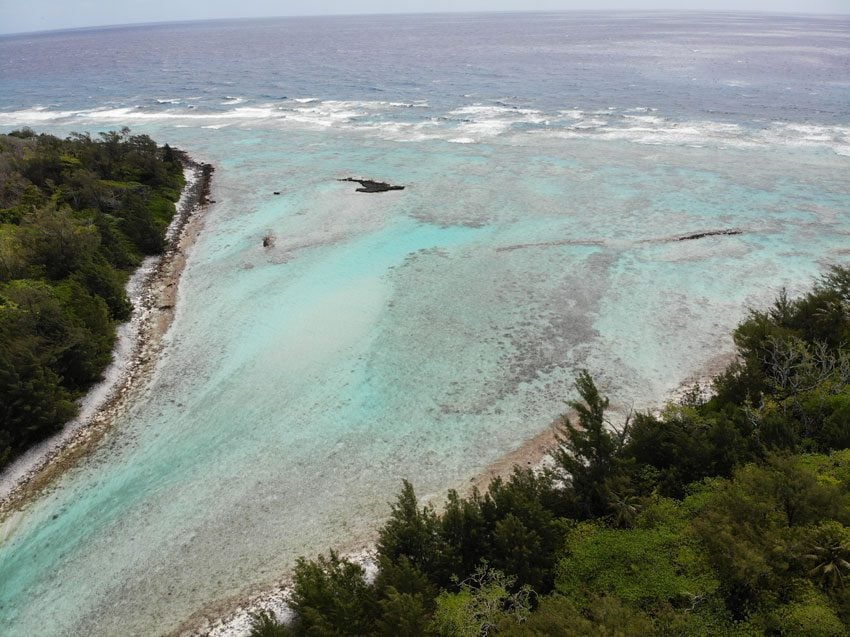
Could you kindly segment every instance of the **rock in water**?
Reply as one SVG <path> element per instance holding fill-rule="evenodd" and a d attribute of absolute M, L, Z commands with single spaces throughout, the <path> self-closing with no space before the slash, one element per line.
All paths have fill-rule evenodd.
<path fill-rule="evenodd" d="M 725 230 L 709 231 L 683 236 L 679 237 L 677 241 L 695 240 L 713 236 L 734 235 L 738 235 L 742 234 L 742 231 L 733 229 L 727 229 Z"/>
<path fill-rule="evenodd" d="M 362 186 L 356 189 L 356 192 L 373 193 L 384 192 L 394 190 L 402 190 L 406 187 L 397 185 L 392 185 L 385 182 L 381 182 L 372 180 L 364 180 L 348 177 L 349 178 L 338 179 L 338 181 L 353 182 L 358 183 Z"/>

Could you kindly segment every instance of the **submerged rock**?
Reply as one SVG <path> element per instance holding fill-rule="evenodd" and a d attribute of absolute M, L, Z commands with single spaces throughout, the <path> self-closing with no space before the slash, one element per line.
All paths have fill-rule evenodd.
<path fill-rule="evenodd" d="M 356 189 L 356 192 L 373 193 L 384 192 L 394 190 L 403 190 L 406 186 L 393 185 L 383 182 L 371 180 L 364 180 L 349 177 L 337 180 L 339 181 L 359 183 L 361 187 Z"/>
<path fill-rule="evenodd" d="M 733 229 L 724 229 L 726 230 L 709 231 L 683 236 L 678 238 L 677 241 L 694 240 L 712 236 L 727 235 L 738 235 L 742 234 L 742 231 Z"/>
<path fill-rule="evenodd" d="M 269 234 L 269 235 L 264 236 L 262 244 L 264 248 L 267 248 L 274 247 L 275 243 L 275 238 L 273 235 Z"/>

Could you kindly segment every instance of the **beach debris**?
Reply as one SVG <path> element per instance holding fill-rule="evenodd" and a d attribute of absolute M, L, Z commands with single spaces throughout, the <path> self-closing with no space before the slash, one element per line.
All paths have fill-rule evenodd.
<path fill-rule="evenodd" d="M 712 236 L 729 235 L 738 235 L 742 234 L 742 230 L 730 229 L 725 229 L 723 230 L 709 231 L 678 237 L 677 241 L 694 240 Z"/>
<path fill-rule="evenodd" d="M 279 191 L 273 191 L 273 194 L 275 195 L 279 195 L 282 193 Z"/>
<path fill-rule="evenodd" d="M 406 186 L 392 185 L 388 183 L 366 179 L 360 179 L 349 177 L 341 179 L 337 181 L 359 183 L 361 187 L 356 189 L 356 192 L 373 193 L 384 192 L 394 190 L 403 190 Z"/>

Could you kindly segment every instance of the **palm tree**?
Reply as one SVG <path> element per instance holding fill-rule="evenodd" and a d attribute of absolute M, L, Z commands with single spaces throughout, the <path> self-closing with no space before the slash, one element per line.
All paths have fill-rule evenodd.
<path fill-rule="evenodd" d="M 829 589 L 843 588 L 845 576 L 850 575 L 850 542 L 842 542 L 840 538 L 826 536 L 820 541 L 810 547 L 808 553 L 804 555 L 804 559 L 815 566 L 808 571 L 808 576 L 818 580 Z"/>
<path fill-rule="evenodd" d="M 610 494 L 610 500 L 607 507 L 612 511 L 611 518 L 616 528 L 626 528 L 631 527 L 635 519 L 642 509 L 642 499 L 634 495 L 626 495 L 622 496 L 612 491 Z"/>

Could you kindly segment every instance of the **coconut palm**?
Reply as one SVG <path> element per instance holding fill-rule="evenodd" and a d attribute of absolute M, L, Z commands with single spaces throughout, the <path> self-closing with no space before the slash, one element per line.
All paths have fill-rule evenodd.
<path fill-rule="evenodd" d="M 622 496 L 612 490 L 609 494 L 609 500 L 608 507 L 611 512 L 610 518 L 616 528 L 630 528 L 643 507 L 643 502 L 641 498 L 637 496 L 627 494 Z"/>
<path fill-rule="evenodd" d="M 807 572 L 809 576 L 818 580 L 829 589 L 843 588 L 845 579 L 850 573 L 850 542 L 843 542 L 837 537 L 825 537 L 824 540 L 810 546 L 809 551 L 803 558 L 814 566 Z"/>

